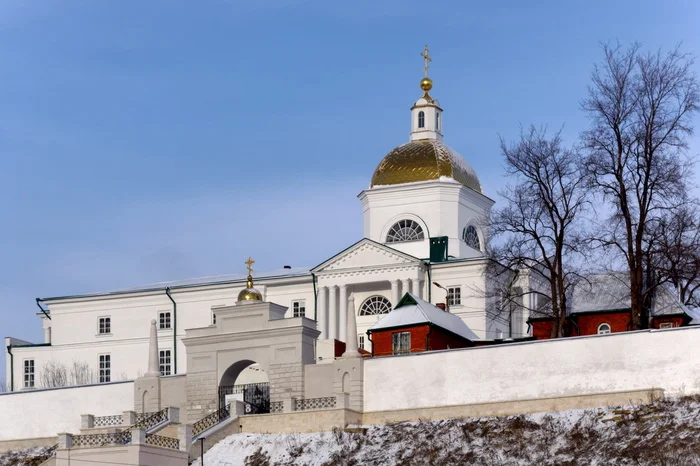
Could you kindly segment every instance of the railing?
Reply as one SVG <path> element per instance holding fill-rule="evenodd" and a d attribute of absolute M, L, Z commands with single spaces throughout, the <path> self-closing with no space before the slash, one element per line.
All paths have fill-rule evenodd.
<path fill-rule="evenodd" d="M 108 445 L 123 445 L 128 444 L 131 440 L 131 433 L 128 431 L 118 431 L 120 432 L 109 433 L 78 435 L 72 436 L 73 448 L 98 447 Z"/>
<path fill-rule="evenodd" d="M 319 397 L 321 398 L 297 399 L 294 400 L 294 410 L 298 411 L 334 408 L 336 407 L 336 397 Z"/>
<path fill-rule="evenodd" d="M 270 413 L 282 413 L 283 411 L 283 402 L 279 401 L 277 402 L 271 402 L 270 405 Z"/>
<path fill-rule="evenodd" d="M 137 424 L 142 422 L 143 421 L 147 418 L 157 413 L 158 412 L 145 412 L 143 413 L 135 413 L 135 421 Z"/>
<path fill-rule="evenodd" d="M 179 440 L 175 438 L 160 436 L 155 434 L 151 434 L 146 436 L 146 444 L 160 447 L 178 450 L 179 448 Z"/>
<path fill-rule="evenodd" d="M 133 425 L 128 428 L 131 429 L 140 429 L 147 430 L 162 422 L 168 420 L 168 410 L 169 409 L 165 408 L 160 411 L 153 413 L 145 413 L 139 421 L 138 414 L 137 415 L 137 422 Z"/>
<path fill-rule="evenodd" d="M 223 407 L 199 420 L 192 425 L 192 435 L 195 436 L 215 425 L 230 417 L 230 404 Z"/>
<path fill-rule="evenodd" d="M 94 417 L 93 422 L 93 427 L 121 426 L 123 423 L 123 414 L 118 414 L 120 415 L 102 416 L 98 417 Z"/>

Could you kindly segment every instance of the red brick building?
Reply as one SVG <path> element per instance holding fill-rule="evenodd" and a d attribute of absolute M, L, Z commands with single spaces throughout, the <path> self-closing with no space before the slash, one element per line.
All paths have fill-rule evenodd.
<path fill-rule="evenodd" d="M 367 333 L 372 345 L 372 356 L 385 356 L 454 348 L 461 348 L 473 346 L 477 336 L 467 326 L 462 319 L 427 302 L 411 294 L 407 293 L 399 302 L 395 308 L 370 328 Z"/>
<path fill-rule="evenodd" d="M 629 290 L 625 274 L 602 274 L 590 276 L 575 287 L 569 300 L 569 310 L 564 327 L 564 336 L 580 336 L 623 332 L 631 330 L 631 312 Z M 687 308 L 678 301 L 671 287 L 662 285 L 656 289 L 649 312 L 648 321 L 648 328 L 670 328 L 688 325 L 691 320 Z M 529 319 L 533 336 L 537 339 L 550 339 L 554 319 L 540 315 Z"/>

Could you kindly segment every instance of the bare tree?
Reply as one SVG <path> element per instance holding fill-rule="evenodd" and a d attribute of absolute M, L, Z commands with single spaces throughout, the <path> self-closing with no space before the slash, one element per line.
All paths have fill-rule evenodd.
<path fill-rule="evenodd" d="M 505 207 L 494 212 L 491 224 L 494 236 L 501 239 L 501 243 L 491 247 L 490 254 L 497 264 L 491 267 L 492 273 L 503 273 L 508 270 L 526 271 L 529 276 L 531 293 L 541 293 L 548 299 L 538 301 L 542 305 L 530 310 L 553 319 L 552 337 L 560 337 L 564 335 L 568 291 L 580 276 L 572 261 L 580 251 L 580 242 L 575 234 L 576 222 L 580 220 L 587 203 L 587 193 L 580 171 L 580 155 L 576 150 L 563 148 L 560 132 L 548 139 L 546 129 L 531 127 L 526 131 L 521 131 L 520 141 L 509 145 L 501 139 L 501 150 L 505 160 L 507 172 L 516 183 L 508 186 L 499 194 L 508 201 Z M 500 302 L 515 300 L 524 301 L 517 293 L 509 292 Z M 516 283 L 518 276 L 511 273 L 510 277 L 502 282 L 507 283 L 509 288 Z"/>
<path fill-rule="evenodd" d="M 678 296 L 681 302 L 690 305 L 697 305 L 700 288 L 700 212 L 696 205 L 687 205 L 667 213 L 652 224 L 650 234 L 651 251 L 649 268 L 656 273 L 658 282 L 670 282 L 678 291 Z"/>
<path fill-rule="evenodd" d="M 72 365 L 70 369 L 70 385 L 82 385 L 89 384 L 97 382 L 96 381 L 95 371 L 85 362 L 73 361 Z"/>
<path fill-rule="evenodd" d="M 687 137 L 692 133 L 691 118 L 698 109 L 698 82 L 691 69 L 693 60 L 676 49 L 668 53 L 641 53 L 639 44 L 634 44 L 627 48 L 603 46 L 604 60 L 594 71 L 588 97 L 582 103 L 582 108 L 590 117 L 592 127 L 582 135 L 583 145 L 587 151 L 586 170 L 590 185 L 611 202 L 614 214 L 594 238 L 595 243 L 620 254 L 629 270 L 632 328 L 642 328 L 644 311 L 653 290 L 653 286 L 645 286 L 645 264 L 650 246 L 647 241 L 650 222 L 684 202 L 688 172 L 683 157 L 687 148 Z"/>
<path fill-rule="evenodd" d="M 52 360 L 43 364 L 40 377 L 41 387 L 46 388 L 63 387 L 69 385 L 69 379 L 68 368 L 63 364 L 57 361 Z"/>

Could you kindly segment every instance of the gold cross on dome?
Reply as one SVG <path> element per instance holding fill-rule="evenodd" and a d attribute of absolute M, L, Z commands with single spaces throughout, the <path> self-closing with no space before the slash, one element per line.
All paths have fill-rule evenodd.
<path fill-rule="evenodd" d="M 433 59 L 429 56 L 429 52 L 428 45 L 425 45 L 424 49 L 421 55 L 424 59 L 424 69 L 425 77 L 428 77 L 429 62 Z"/>
<path fill-rule="evenodd" d="M 251 275 L 252 275 L 252 265 L 256 262 L 251 258 L 249 257 L 247 261 L 245 261 L 245 263 L 247 266 L 248 274 Z"/>

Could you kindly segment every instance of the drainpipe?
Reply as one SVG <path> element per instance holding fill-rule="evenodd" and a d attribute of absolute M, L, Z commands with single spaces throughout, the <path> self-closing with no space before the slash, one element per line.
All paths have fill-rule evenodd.
<path fill-rule="evenodd" d="M 36 303 L 39 308 L 44 315 L 50 320 L 51 320 L 51 318 L 49 314 L 44 310 L 40 304 L 41 298 L 36 298 Z"/>
<path fill-rule="evenodd" d="M 317 293 L 316 280 L 316 276 L 312 273 L 311 272 L 312 278 L 313 289 L 314 295 L 314 320 L 317 321 Z"/>
<path fill-rule="evenodd" d="M 576 327 L 577 335 L 579 336 L 581 335 L 580 328 L 575 321 L 575 319 L 567 319 Z"/>
<path fill-rule="evenodd" d="M 10 346 L 7 346 L 7 351 L 10 356 L 10 392 L 14 391 L 14 359 L 12 351 L 11 352 L 12 345 L 8 345 Z"/>
<path fill-rule="evenodd" d="M 426 352 L 430 351 L 429 350 L 429 337 L 432 330 L 432 324 L 431 326 L 430 324 L 429 329 L 426 335 Z M 410 349 L 409 350 L 410 352 Z"/>
<path fill-rule="evenodd" d="M 177 327 L 177 303 L 173 299 L 170 291 L 170 287 L 166 287 L 165 293 L 169 298 L 173 304 L 173 366 L 174 370 L 173 371 L 173 375 L 177 374 L 177 339 L 176 335 Z"/>
<path fill-rule="evenodd" d="M 428 302 L 431 303 L 431 297 L 432 285 L 431 272 L 430 263 L 428 262 L 424 262 L 425 267 L 426 266 L 428 277 Z"/>
<path fill-rule="evenodd" d="M 371 333 L 369 330 L 365 332 L 367 333 L 368 340 L 371 344 L 372 349 L 371 353 L 371 357 L 374 357 L 374 344 L 371 337 Z"/>

